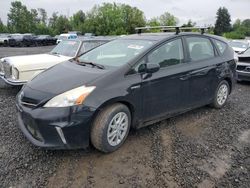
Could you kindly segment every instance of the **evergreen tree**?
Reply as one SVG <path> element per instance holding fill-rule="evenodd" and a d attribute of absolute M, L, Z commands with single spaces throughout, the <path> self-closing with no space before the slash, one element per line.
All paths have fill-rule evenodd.
<path fill-rule="evenodd" d="M 220 7 L 217 12 L 217 19 L 215 24 L 214 33 L 217 35 L 221 35 L 226 32 L 230 32 L 231 30 L 231 26 L 230 21 L 231 23 L 231 17 L 229 13 L 227 8 L 223 7 Z"/>

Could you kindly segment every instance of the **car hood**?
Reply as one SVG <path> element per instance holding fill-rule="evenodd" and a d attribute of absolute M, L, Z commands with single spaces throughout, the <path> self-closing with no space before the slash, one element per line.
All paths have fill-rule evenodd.
<path fill-rule="evenodd" d="M 64 56 L 60 55 L 44 54 L 38 54 L 34 55 L 30 55 L 16 56 L 3 58 L 3 60 L 4 60 L 12 65 L 20 71 L 40 70 L 46 69 L 58 63 L 60 63 L 68 60 L 72 58 L 73 57 Z"/>
<path fill-rule="evenodd" d="M 81 86 L 90 84 L 92 82 L 108 73 L 108 70 L 104 69 L 100 69 L 88 65 L 86 66 L 77 65 L 74 61 L 69 61 L 62 63 L 55 66 L 45 71 L 34 78 L 34 79 L 27 83 L 27 87 L 38 91 L 45 92 L 56 95 L 60 94 L 67 91 Z"/>

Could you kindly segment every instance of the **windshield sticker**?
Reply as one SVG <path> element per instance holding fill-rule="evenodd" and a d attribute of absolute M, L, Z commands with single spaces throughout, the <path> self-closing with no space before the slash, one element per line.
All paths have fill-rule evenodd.
<path fill-rule="evenodd" d="M 133 49 L 140 50 L 144 48 L 144 46 L 136 45 L 129 45 L 128 48 Z"/>

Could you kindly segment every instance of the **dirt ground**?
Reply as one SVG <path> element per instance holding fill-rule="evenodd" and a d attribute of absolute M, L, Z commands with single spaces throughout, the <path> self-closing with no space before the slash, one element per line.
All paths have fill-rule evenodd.
<path fill-rule="evenodd" d="M 198 187 L 202 188 L 211 187 L 236 187 L 249 188 L 250 182 L 250 83 L 238 83 L 227 104 L 223 109 L 217 110 L 206 106 L 141 129 L 131 131 L 125 144 L 117 151 L 110 154 L 103 154 L 91 147 L 86 150 L 54 151 L 43 150 L 34 146 L 27 141 L 19 130 L 16 123 L 15 99 L 18 89 L 14 88 L 0 89 L 0 187 L 66 187 L 150 187 Z M 3 52 L 0 47 L 0 57 Z M 20 52 L 25 50 L 19 48 Z"/>

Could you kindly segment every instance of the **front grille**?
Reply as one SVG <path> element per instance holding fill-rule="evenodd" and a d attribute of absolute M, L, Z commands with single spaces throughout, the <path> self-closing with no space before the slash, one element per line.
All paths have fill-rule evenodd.
<path fill-rule="evenodd" d="M 6 62 L 2 62 L 3 73 L 5 77 L 6 78 L 10 78 L 12 74 L 11 66 L 7 63 Z"/>
<path fill-rule="evenodd" d="M 246 67 L 247 66 L 242 65 L 238 65 L 237 68 L 237 70 L 242 71 L 244 71 Z"/>
<path fill-rule="evenodd" d="M 35 108 L 38 104 L 39 102 L 26 96 L 25 97 L 23 92 L 22 92 L 18 95 L 18 99 L 20 103 L 24 106 L 28 107 L 29 108 Z"/>

